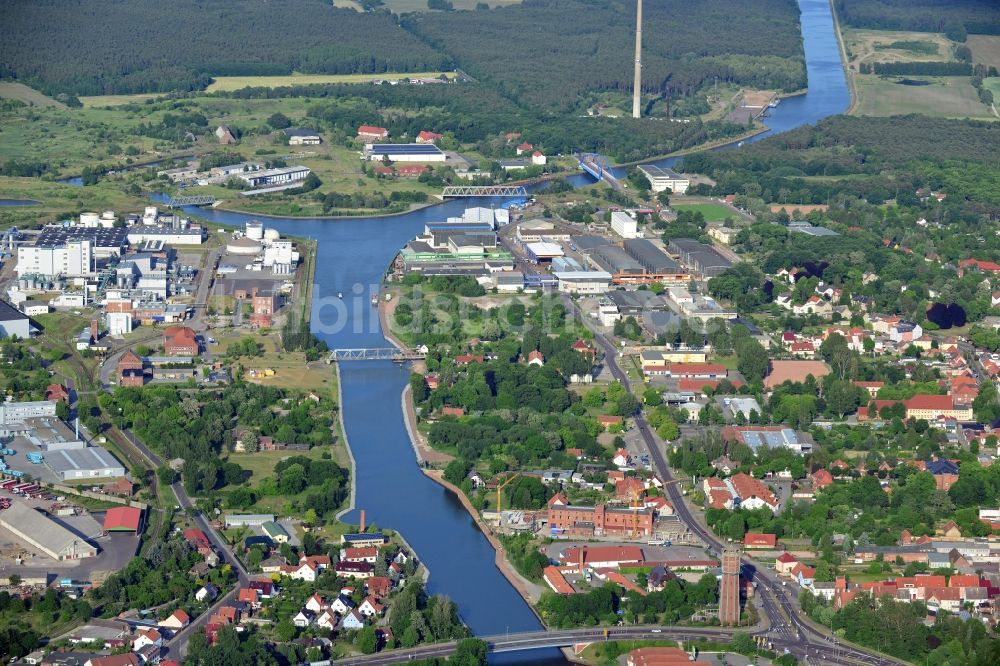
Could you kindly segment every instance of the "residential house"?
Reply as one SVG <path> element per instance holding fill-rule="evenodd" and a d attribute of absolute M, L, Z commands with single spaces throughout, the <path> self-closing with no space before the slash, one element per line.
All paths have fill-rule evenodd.
<path fill-rule="evenodd" d="M 195 595 L 196 600 L 200 602 L 209 602 L 214 601 L 217 597 L 219 592 L 215 585 L 208 583 L 198 590 Z"/>
<path fill-rule="evenodd" d="M 366 142 L 385 141 L 389 136 L 388 130 L 382 127 L 367 125 L 362 125 L 358 128 L 357 135 L 357 139 Z"/>
<path fill-rule="evenodd" d="M 784 552 L 776 558 L 774 570 L 780 575 L 790 575 L 796 564 L 798 564 L 798 559 L 793 555 L 787 552 Z"/>
<path fill-rule="evenodd" d="M 353 609 L 345 615 L 341 626 L 346 630 L 358 630 L 364 627 L 365 625 L 364 619 L 357 609 Z"/>
<path fill-rule="evenodd" d="M 774 549 L 776 546 L 776 534 L 747 532 L 744 537 L 744 547 L 748 549 Z"/>
<path fill-rule="evenodd" d="M 182 609 L 177 609 L 170 615 L 158 623 L 158 626 L 176 631 L 185 628 L 190 622 L 190 616 Z"/>
<path fill-rule="evenodd" d="M 358 608 L 359 612 L 366 617 L 382 617 L 386 608 L 373 597 L 370 596 L 365 598 Z"/>

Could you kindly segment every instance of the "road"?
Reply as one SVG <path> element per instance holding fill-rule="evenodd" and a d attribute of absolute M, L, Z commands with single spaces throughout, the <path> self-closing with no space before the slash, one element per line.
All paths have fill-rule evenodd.
<path fill-rule="evenodd" d="M 220 564 L 231 564 L 237 575 L 239 587 L 245 587 L 249 585 L 250 578 L 248 572 L 229 546 L 200 511 L 194 510 L 192 519 L 196 526 L 204 532 L 219 555 Z M 198 630 L 204 627 L 215 608 L 230 602 L 235 598 L 238 588 L 234 588 L 218 599 L 212 607 L 192 621 L 189 626 L 177 633 L 165 647 L 167 654 L 182 658 L 185 653 L 190 637 Z M 136 437 L 130 430 L 124 429 L 123 433 L 140 453 L 147 458 L 154 468 L 158 468 L 164 464 L 163 460 Z M 195 507 L 179 480 L 170 485 L 179 506 L 184 511 Z"/>
<path fill-rule="evenodd" d="M 846 649 L 832 635 L 806 617 L 787 594 L 787 589 L 772 571 L 758 568 L 751 559 L 743 558 L 744 570 L 756 584 L 763 611 L 771 627 L 769 632 L 776 644 L 780 641 L 787 641 L 793 645 L 789 650 L 799 656 L 809 654 L 809 650 L 821 650 Z M 718 556 L 726 546 L 695 518 L 687 505 L 678 484 L 668 465 L 663 452 L 654 437 L 641 411 L 634 419 L 657 475 L 664 482 L 664 491 L 674 507 L 676 515 Z M 631 382 L 626 374 L 617 363 L 618 349 L 604 334 L 596 329 L 590 319 L 580 312 L 571 298 L 564 294 L 563 299 L 567 309 L 575 310 L 587 327 L 591 329 L 605 356 L 604 361 L 613 377 L 631 391 Z M 884 656 L 873 656 L 857 648 L 852 647 L 856 652 L 878 660 L 878 663 L 906 663 Z"/>

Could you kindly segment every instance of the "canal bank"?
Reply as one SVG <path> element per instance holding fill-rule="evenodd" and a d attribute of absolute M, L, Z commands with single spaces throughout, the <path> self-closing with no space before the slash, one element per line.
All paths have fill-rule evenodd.
<path fill-rule="evenodd" d="M 529 605 L 496 565 L 497 552 L 457 496 L 418 469 L 401 396 L 409 381 L 409 369 L 388 361 L 361 361 L 343 365 L 339 370 L 342 429 L 349 440 L 356 471 L 352 478 L 356 493 L 355 506 L 363 506 L 370 520 L 394 529 L 405 530 L 407 540 L 434 574 L 427 584 L 428 594 L 445 594 L 458 604 L 463 619 L 478 636 L 543 628 Z M 384 271 L 401 248 L 428 223 L 459 215 L 465 207 L 496 204 L 495 200 L 469 199 L 449 201 L 402 215 L 387 217 L 318 219 L 269 218 L 269 222 L 284 234 L 308 237 L 318 242 L 311 322 L 313 332 L 333 348 L 385 347 L 390 344 L 377 310 L 370 305 L 370 294 L 379 292 Z M 828 0 L 800 0 L 809 84 L 808 94 L 784 100 L 766 121 L 771 130 L 749 141 L 797 127 L 843 111 L 849 102 Z M 556 649 L 536 653 L 491 656 L 497 663 L 565 663 Z M 255 216 L 216 210 L 185 209 L 212 222 L 241 226 Z M 350 296 L 343 301 L 335 297 L 338 291 Z M 356 523 L 350 510 L 344 518 Z"/>

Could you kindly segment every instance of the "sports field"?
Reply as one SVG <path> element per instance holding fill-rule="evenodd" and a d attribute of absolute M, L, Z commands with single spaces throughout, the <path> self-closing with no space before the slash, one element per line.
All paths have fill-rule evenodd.
<path fill-rule="evenodd" d="M 14 99 L 37 106 L 46 107 L 66 108 L 64 104 L 56 100 L 51 98 L 36 90 L 23 84 L 14 82 L 4 81 L 0 83 L 0 99 Z"/>
<path fill-rule="evenodd" d="M 384 73 L 335 75 L 313 74 L 296 74 L 281 76 L 246 76 L 216 77 L 206 90 L 209 92 L 238 90 L 249 87 L 267 87 L 274 88 L 286 86 L 321 84 L 354 84 L 367 83 L 378 80 L 399 80 L 407 78 L 436 78 L 443 74 L 449 78 L 453 78 L 455 73 L 447 72 L 435 72 L 401 73 L 388 72 Z"/>
<path fill-rule="evenodd" d="M 883 78 L 873 75 L 855 75 L 860 100 L 854 112 L 858 115 L 883 116 L 905 115 L 914 113 L 937 117 L 960 118 L 988 118 L 993 117 L 988 108 L 979 100 L 977 91 L 971 84 L 968 77 L 911 77 L 916 80 L 927 81 L 930 85 L 904 85 L 897 82 L 898 78 Z"/>
<path fill-rule="evenodd" d="M 706 203 L 702 204 L 679 204 L 670 206 L 675 210 L 682 211 L 701 212 L 707 222 L 722 221 L 728 218 L 734 218 L 739 217 L 732 210 L 722 205 L 713 203 Z"/>
<path fill-rule="evenodd" d="M 967 44 L 970 48 L 973 55 L 973 62 L 995 67 L 1000 68 L 1000 35 L 968 35 Z"/>

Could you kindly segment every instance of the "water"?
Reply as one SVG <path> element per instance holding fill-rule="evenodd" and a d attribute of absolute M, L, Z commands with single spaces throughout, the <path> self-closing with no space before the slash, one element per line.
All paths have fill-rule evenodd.
<path fill-rule="evenodd" d="M 344 423 L 356 462 L 357 507 L 365 509 L 369 523 L 400 530 L 432 572 L 427 592 L 446 594 L 458 604 L 463 619 L 478 636 L 539 629 L 541 625 L 528 606 L 494 566 L 494 552 L 457 500 L 419 471 L 403 421 L 400 396 L 410 374 L 407 369 L 388 362 L 342 363 L 341 368 Z M 313 331 L 332 347 L 388 347 L 381 333 L 377 313 L 369 301 L 394 255 L 429 221 L 439 221 L 472 205 L 491 205 L 480 200 L 451 201 L 400 216 L 333 220 L 281 218 L 267 218 L 264 223 L 283 232 L 319 241 L 312 309 Z M 810 123 L 845 110 L 850 102 L 827 0 L 799 0 L 810 88 L 808 94 L 782 101 L 767 120 L 770 131 L 748 141 Z M 493 663 L 564 663 L 556 650 L 544 650 L 496 656 Z M 193 207 L 186 212 L 216 222 L 241 226 L 254 216 Z M 573 185 L 590 184 L 587 176 L 572 176 Z M 654 163 L 669 167 L 678 161 L 674 158 Z M 357 510 L 345 518 L 357 522 Z"/>
<path fill-rule="evenodd" d="M 8 199 L 0 198 L 0 207 L 5 207 L 28 206 L 36 205 L 39 203 L 38 201 L 21 199 Z"/>

